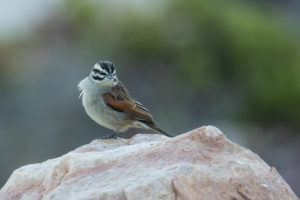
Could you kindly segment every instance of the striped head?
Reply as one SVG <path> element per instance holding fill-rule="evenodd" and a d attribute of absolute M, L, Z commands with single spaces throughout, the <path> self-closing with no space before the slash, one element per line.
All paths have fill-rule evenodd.
<path fill-rule="evenodd" d="M 116 75 L 116 71 L 113 63 L 108 61 L 98 61 L 94 66 L 90 74 L 90 79 L 95 83 L 102 87 L 103 87 L 107 88 L 112 87 L 118 84 L 118 79 Z"/>

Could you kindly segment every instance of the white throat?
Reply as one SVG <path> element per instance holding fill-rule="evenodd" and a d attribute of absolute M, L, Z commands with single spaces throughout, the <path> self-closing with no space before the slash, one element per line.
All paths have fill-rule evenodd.
<path fill-rule="evenodd" d="M 79 97 L 82 97 L 84 95 L 94 94 L 101 93 L 102 90 L 101 87 L 100 87 L 92 81 L 91 81 L 89 77 L 86 77 L 86 78 L 80 81 L 78 85 L 78 86 L 80 93 Z"/>

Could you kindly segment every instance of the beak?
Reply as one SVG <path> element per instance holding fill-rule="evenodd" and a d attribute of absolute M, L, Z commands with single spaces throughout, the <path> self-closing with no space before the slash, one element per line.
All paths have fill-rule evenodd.
<path fill-rule="evenodd" d="M 115 82 L 117 81 L 117 77 L 116 79 L 113 75 L 110 74 L 106 76 L 108 77 L 106 78 L 111 79 Z"/>
<path fill-rule="evenodd" d="M 114 79 L 113 75 L 110 74 L 106 76 L 108 77 L 106 78 L 110 79 Z"/>

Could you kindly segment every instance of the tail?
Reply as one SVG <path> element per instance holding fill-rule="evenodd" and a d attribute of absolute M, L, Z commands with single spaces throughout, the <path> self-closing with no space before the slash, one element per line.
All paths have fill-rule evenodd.
<path fill-rule="evenodd" d="M 153 126 L 149 125 L 151 126 L 148 125 L 150 128 L 156 131 L 165 135 L 169 137 L 174 137 L 165 131 L 159 128 L 154 125 Z"/>

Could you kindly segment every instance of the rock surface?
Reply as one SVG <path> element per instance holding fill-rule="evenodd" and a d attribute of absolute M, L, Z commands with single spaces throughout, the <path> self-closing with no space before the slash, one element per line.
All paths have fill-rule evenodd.
<path fill-rule="evenodd" d="M 261 200 L 268 199 L 273 200 L 298 199 L 288 185 L 275 169 L 269 166 L 253 152 L 229 141 L 216 127 L 206 126 L 181 135 L 174 138 L 169 138 L 159 135 L 136 135 L 130 139 L 118 139 L 96 140 L 60 157 L 37 164 L 28 165 L 15 170 L 7 182 L 0 191 L 0 200 L 13 200 L 17 199 L 28 200 L 47 200 L 51 199 L 60 200 L 154 200 L 232 200 Z"/>

